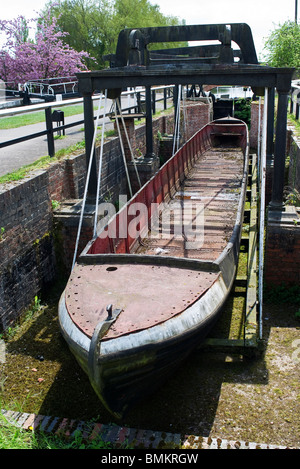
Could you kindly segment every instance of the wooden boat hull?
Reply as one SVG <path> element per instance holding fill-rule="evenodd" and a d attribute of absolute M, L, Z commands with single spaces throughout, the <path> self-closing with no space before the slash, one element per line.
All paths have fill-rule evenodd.
<path fill-rule="evenodd" d="M 146 198 L 146 194 L 159 203 L 170 201 L 187 176 L 195 161 L 211 147 L 212 138 L 234 137 L 239 139 L 243 153 L 243 158 L 238 198 L 235 202 L 235 218 L 231 228 L 230 236 L 221 252 L 216 251 L 216 258 L 201 259 L 196 251 L 187 251 L 187 257 L 180 255 L 153 255 L 150 247 L 143 253 L 135 239 L 111 239 L 98 237 L 89 243 L 76 264 L 59 305 L 59 319 L 62 333 L 79 363 L 88 375 L 94 390 L 108 410 L 119 418 L 135 403 L 158 388 L 176 368 L 206 336 L 216 321 L 229 294 L 236 274 L 246 191 L 249 150 L 247 126 L 240 121 L 230 119 L 211 124 L 190 140 L 188 150 L 172 158 L 133 198 L 123 210 L 128 214 L 131 204 Z M 110 299 L 114 309 L 106 313 L 105 308 Z M 115 218 L 120 225 L 123 219 L 122 210 Z M 175 247 L 175 253 L 179 253 L 177 240 L 171 239 Z M 227 204 L 233 204 L 229 192 Z M 160 192 L 154 188 L 161 187 Z"/>

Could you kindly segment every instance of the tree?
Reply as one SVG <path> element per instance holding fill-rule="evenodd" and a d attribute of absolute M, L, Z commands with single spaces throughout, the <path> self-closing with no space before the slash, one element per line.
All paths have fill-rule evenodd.
<path fill-rule="evenodd" d="M 84 51 L 78 52 L 70 47 L 64 40 L 68 33 L 61 31 L 57 26 L 57 18 L 51 16 L 50 9 L 47 15 L 28 20 L 21 16 L 9 21 L 0 21 L 0 30 L 6 33 L 7 40 L 0 53 L 0 76 L 3 81 L 8 82 L 14 82 L 15 85 L 34 79 L 42 79 L 73 75 L 79 71 L 88 69 L 83 61 L 90 56 Z M 29 30 L 34 24 L 36 31 L 34 40 L 29 40 Z"/>
<path fill-rule="evenodd" d="M 300 70 L 300 25 L 291 21 L 287 21 L 274 30 L 266 40 L 264 48 L 266 51 L 265 59 L 269 65 L 276 67 L 291 67 Z"/>
<path fill-rule="evenodd" d="M 119 33 L 123 28 L 177 25 L 181 23 L 178 18 L 170 16 L 164 16 L 160 11 L 158 5 L 153 5 L 147 0 L 63 0 L 55 4 L 49 3 L 46 8 L 52 5 L 54 14 L 58 17 L 58 23 L 62 30 L 70 33 L 66 39 L 70 46 L 77 50 L 82 47 L 92 55 L 95 59 L 94 63 L 88 63 L 88 67 L 100 69 L 107 65 L 103 60 L 103 55 L 115 53 Z"/>
<path fill-rule="evenodd" d="M 112 29 L 112 21 L 113 7 L 110 0 L 65 0 L 57 3 L 50 3 L 45 6 L 47 11 L 50 7 L 52 12 L 57 18 L 57 23 L 62 31 L 68 32 L 68 36 L 65 37 L 65 41 L 74 49 L 78 51 L 83 49 L 89 53 L 95 60 L 89 59 L 86 61 L 88 68 L 98 68 L 103 66 L 102 56 L 111 48 L 111 44 L 114 40 Z"/>

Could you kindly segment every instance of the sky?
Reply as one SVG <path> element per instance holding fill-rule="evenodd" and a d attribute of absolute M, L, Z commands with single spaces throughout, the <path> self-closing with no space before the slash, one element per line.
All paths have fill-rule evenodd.
<path fill-rule="evenodd" d="M 186 24 L 195 25 L 200 24 L 237 23 L 246 23 L 251 27 L 258 56 L 261 57 L 261 53 L 263 49 L 264 40 L 274 28 L 288 20 L 295 20 L 295 0 L 210 0 L 206 1 L 198 0 L 148 0 L 153 4 L 157 4 L 164 15 L 171 15 L 186 20 Z M 3 1 L 0 10 L 0 19 L 10 19 L 22 14 L 28 18 L 35 16 L 35 12 L 41 10 L 47 2 L 46 0 L 9 0 L 6 5 Z M 299 1 L 298 16 L 299 16 L 300 5 Z"/>

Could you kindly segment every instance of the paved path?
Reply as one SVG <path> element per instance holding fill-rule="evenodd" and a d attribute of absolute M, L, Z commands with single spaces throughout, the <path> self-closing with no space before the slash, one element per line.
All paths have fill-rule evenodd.
<path fill-rule="evenodd" d="M 0 149 L 0 176 L 18 169 L 22 166 L 32 163 L 41 157 L 48 155 L 47 137 L 45 136 L 39 137 Z M 55 151 L 68 147 L 84 140 L 84 124 L 79 124 L 81 125 L 66 129 L 65 134 L 65 137 L 61 139 L 55 139 L 54 143 L 55 147 Z M 2 142 L 41 131 L 46 130 L 45 122 L 25 126 L 14 129 L 0 130 L 0 140 Z M 65 124 L 78 121 L 83 120 L 83 115 L 77 115 L 65 118 Z M 112 128 L 113 125 L 109 119 L 107 119 L 108 124 L 107 129 Z M 54 129 L 56 125 L 54 122 Z"/>
<path fill-rule="evenodd" d="M 0 149 L 0 176 L 16 170 L 23 166 L 34 162 L 41 157 L 48 155 L 47 137 L 45 136 L 39 137 L 20 143 L 16 144 Z M 46 125 L 44 120 L 43 122 L 13 129 L 3 130 L 0 129 L 0 142 L 8 141 L 12 139 L 46 130 Z M 84 140 L 84 124 L 66 129 L 64 138 L 55 140 L 55 151 L 68 147 Z M 65 124 L 76 122 L 84 119 L 83 114 L 65 117 Z M 122 100 L 122 109 L 133 104 L 125 96 Z M 109 118 L 105 120 L 107 124 L 106 130 L 113 128 L 113 124 Z M 112 101 L 108 99 L 107 106 L 107 112 L 110 112 Z M 98 99 L 95 103 L 98 107 Z M 97 110 L 93 114 L 97 116 Z M 54 129 L 57 123 L 53 123 Z"/>

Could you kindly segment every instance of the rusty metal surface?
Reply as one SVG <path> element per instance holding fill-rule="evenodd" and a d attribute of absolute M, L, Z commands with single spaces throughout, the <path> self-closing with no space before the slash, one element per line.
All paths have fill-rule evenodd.
<path fill-rule="evenodd" d="M 90 265 L 76 264 L 66 288 L 66 306 L 73 321 L 85 334 L 91 337 L 97 324 L 107 318 L 106 306 L 111 303 L 114 309 L 123 309 L 116 321 L 111 327 L 103 340 L 147 328 L 162 322 L 174 316 L 195 302 L 215 281 L 219 274 L 164 266 L 114 264 L 114 265 Z"/>

